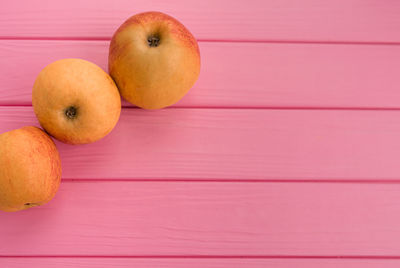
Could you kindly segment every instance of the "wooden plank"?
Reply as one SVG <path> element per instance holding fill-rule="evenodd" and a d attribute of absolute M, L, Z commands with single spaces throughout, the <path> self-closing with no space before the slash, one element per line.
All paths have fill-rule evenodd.
<path fill-rule="evenodd" d="M 400 166 L 398 161 L 400 154 L 400 111 L 286 110 L 228 109 L 168 109 L 157 111 L 148 111 L 127 108 L 122 111 L 120 120 L 113 132 L 99 142 L 82 146 L 74 146 L 57 143 L 60 150 L 63 166 L 63 178 L 125 178 L 134 179 L 259 180 L 400 180 Z M 31 107 L 0 107 L 0 132 L 28 125 L 37 124 Z"/>
<path fill-rule="evenodd" d="M 295 44 L 224 43 L 215 43 L 201 42 L 200 46 L 203 60 L 200 78 L 192 90 L 175 106 L 184 107 L 323 107 L 400 108 L 400 92 L 398 88 L 400 81 L 400 46 L 313 45 Z M 4 41 L 0 42 L 0 85 L 0 105 L 31 105 L 31 90 L 34 80 L 41 69 L 52 61 L 62 58 L 73 57 L 83 58 L 94 62 L 107 71 L 108 41 Z"/>
<path fill-rule="evenodd" d="M 189 256 L 195 255 L 228 256 L 242 255 L 247 256 L 303 255 L 318 256 L 399 256 L 400 226 L 400 184 L 278 183 L 202 182 L 63 182 L 55 200 L 45 206 L 17 213 L 1 213 L 0 244 L 0 255 L 19 255 L 118 256 Z"/>
<path fill-rule="evenodd" d="M 27 267 L 34 268 L 72 268 L 87 268 L 110 267 L 137 267 L 146 268 L 148 267 L 167 268 L 171 267 L 176 268 L 185 268 L 189 267 L 196 268 L 224 268 L 228 267 L 243 268 L 291 268 L 296 267 L 319 268 L 335 268 L 339 267 L 346 268 L 398 268 L 400 264 L 399 260 L 382 260 L 360 259 L 355 260 L 341 259 L 212 259 L 174 258 L 170 259 L 142 258 L 0 258 L 0 266 L 10 268 L 23 268 Z"/>
<path fill-rule="evenodd" d="M 193 0 L 180 0 L 170 1 L 156 0 L 152 1 L 140 0 L 133 2 L 128 0 L 112 1 L 82 1 L 78 0 L 58 1 L 21 0 L 8 3 L 2 6 L 0 13 L 1 20 L 0 29 L 0 36 L 15 37 L 67 37 L 90 38 L 110 38 L 112 34 L 122 22 L 130 16 L 139 12 L 151 10 L 157 10 L 165 12 L 174 16 L 185 24 L 194 34 L 198 39 L 271 40 L 322 41 L 378 42 L 399 42 L 400 19 L 399 15 L 400 7 L 399 1 L 386 1 L 340 0 L 332 1 L 306 0 L 300 1 L 284 0 L 274 1 L 252 0 L 229 1 L 221 0 L 204 2 Z"/>

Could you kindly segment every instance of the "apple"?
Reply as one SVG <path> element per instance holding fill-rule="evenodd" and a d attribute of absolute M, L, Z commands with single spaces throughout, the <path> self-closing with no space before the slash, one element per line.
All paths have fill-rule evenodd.
<path fill-rule="evenodd" d="M 123 98 L 135 105 L 147 109 L 157 109 L 172 105 L 182 98 L 194 84 L 200 74 L 200 54 L 197 41 L 185 26 L 171 16 L 158 12 L 146 12 L 132 16 L 121 25 L 114 34 L 111 41 L 109 51 L 109 73 L 116 83 Z"/>
<path fill-rule="evenodd" d="M 41 125 L 47 132 L 60 141 L 71 144 L 81 144 L 94 142 L 106 136 L 114 127 L 119 119 L 121 108 L 121 98 L 118 90 L 114 82 L 110 76 L 99 67 L 93 63 L 80 59 L 63 59 L 52 63 L 45 67 L 39 74 L 34 84 L 32 94 L 32 101 L 35 113 Z"/>
<path fill-rule="evenodd" d="M 42 205 L 50 201 L 55 195 L 59 187 L 61 178 L 61 163 L 58 151 L 52 139 L 43 131 L 36 127 L 29 126 L 7 132 L 0 134 L 0 210 L 7 211 L 16 211 Z"/>

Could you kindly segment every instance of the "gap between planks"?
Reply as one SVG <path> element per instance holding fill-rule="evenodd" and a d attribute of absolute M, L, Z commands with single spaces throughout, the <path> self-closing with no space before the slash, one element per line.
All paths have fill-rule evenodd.
<path fill-rule="evenodd" d="M 80 179 L 68 178 L 62 178 L 62 182 L 74 183 L 95 182 L 177 182 L 200 183 L 210 183 L 208 182 L 216 183 L 297 183 L 330 184 L 334 183 L 343 184 L 400 184 L 400 179 L 394 180 L 383 180 L 349 179 L 344 180 L 338 179 L 325 179 L 321 180 L 309 179 L 256 179 L 212 179 L 208 178 L 202 179 L 191 179 L 169 178 L 136 179 L 134 178 L 84 178 Z"/>
<path fill-rule="evenodd" d="M 162 110 L 171 109 L 175 110 L 182 109 L 197 109 L 199 110 L 204 109 L 227 110 L 278 110 L 305 110 L 328 111 L 400 111 L 400 107 L 334 107 L 326 106 L 328 107 L 308 106 L 253 106 L 211 106 L 213 105 L 198 106 L 192 105 L 194 106 L 172 106 L 164 108 Z M 32 107 L 32 104 L 0 104 L 0 108 L 3 107 Z M 122 103 L 122 109 L 140 109 L 139 107 L 131 106 L 125 102 L 126 103 Z"/>
<path fill-rule="evenodd" d="M 334 41 L 304 40 L 272 40 L 264 39 L 266 40 L 240 39 L 197 39 L 198 42 L 217 43 L 252 43 L 291 44 L 314 44 L 327 45 L 367 45 L 390 46 L 395 46 L 400 45 L 400 42 L 378 42 L 356 41 L 346 41 L 342 40 Z M 16 36 L 0 36 L 0 40 L 20 41 L 66 41 L 110 41 L 112 37 L 81 37 L 75 36 L 57 37 L 45 36 L 41 37 L 29 36 L 24 37 Z"/>
<path fill-rule="evenodd" d="M 361 259 L 377 259 L 375 260 L 384 259 L 388 259 L 399 260 L 400 256 L 393 255 L 324 255 L 0 255 L 0 259 L 3 258 L 89 258 L 98 258 L 111 259 L 115 258 L 134 259 L 202 259 Z"/>

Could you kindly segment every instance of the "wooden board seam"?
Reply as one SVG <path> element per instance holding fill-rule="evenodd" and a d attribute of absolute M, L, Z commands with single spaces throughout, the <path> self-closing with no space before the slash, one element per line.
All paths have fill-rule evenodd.
<path fill-rule="evenodd" d="M 83 178 L 79 179 L 73 178 L 62 178 L 62 181 L 66 183 L 93 182 L 179 182 L 202 183 L 210 182 L 215 183 L 306 183 L 319 184 L 323 183 L 336 184 L 400 184 L 400 179 L 396 180 L 385 180 L 354 179 L 325 179 L 321 180 L 315 179 L 239 179 L 219 178 L 211 179 L 213 178 L 195 179 L 169 178 L 148 178 L 150 179 L 142 178 L 144 179 L 136 178 L 98 178 Z"/>
<path fill-rule="evenodd" d="M 181 109 L 194 109 L 199 110 L 203 109 L 212 110 L 274 110 L 278 111 L 283 110 L 297 110 L 301 111 L 304 110 L 327 111 L 400 111 L 400 107 L 334 107 L 328 106 L 324 107 L 312 106 L 211 106 L 213 105 L 208 106 L 174 106 L 163 108 L 163 110 L 170 109 L 176 110 Z M 32 107 L 32 104 L 0 104 L 0 108 L 3 107 Z M 140 109 L 139 107 L 131 106 L 129 104 L 123 103 L 122 106 L 123 109 Z"/>
<path fill-rule="evenodd" d="M 356 259 L 361 260 L 365 259 L 376 260 L 399 260 L 400 256 L 384 255 L 0 255 L 0 259 L 3 258 L 88 258 L 86 259 L 95 258 L 105 258 L 109 259 L 113 258 L 134 259 L 192 259 Z"/>
<path fill-rule="evenodd" d="M 396 46 L 400 45 L 400 42 L 383 42 L 361 41 L 346 41 L 342 40 L 336 41 L 305 40 L 286 40 L 264 39 L 197 39 L 198 42 L 211 43 L 254 43 L 277 44 L 309 44 L 316 45 L 314 44 L 329 45 L 365 45 L 392 46 Z M 39 37 L 33 36 L 0 36 L 0 40 L 9 41 L 15 41 L 19 40 L 24 41 L 83 41 L 110 41 L 112 37 L 87 37 L 71 36 L 59 37 L 43 36 Z"/>

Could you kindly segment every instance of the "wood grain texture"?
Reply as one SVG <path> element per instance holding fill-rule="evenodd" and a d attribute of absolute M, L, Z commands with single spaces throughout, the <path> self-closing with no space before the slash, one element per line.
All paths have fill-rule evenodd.
<path fill-rule="evenodd" d="M 124 108 L 120 120 L 113 132 L 99 142 L 81 146 L 74 146 L 57 143 L 61 155 L 63 167 L 63 178 L 104 178 L 151 179 L 236 180 L 400 180 L 400 166 L 398 160 L 400 153 L 400 111 L 271 110 L 243 109 L 170 109 L 155 111 L 145 111 L 140 109 Z M 38 124 L 31 107 L 0 107 L 0 133 L 26 125 Z"/>
<path fill-rule="evenodd" d="M 384 1 L 342 0 L 332 1 L 306 0 L 302 1 L 280 0 L 273 1 L 253 0 L 228 1 L 224 0 L 210 1 L 182 0 L 166 1 L 158 0 L 150 1 L 142 0 L 96 1 L 98 2 L 76 0 L 60 1 L 21 0 L 7 2 L 0 10 L 1 23 L 0 28 L 0 36 L 15 37 L 54 37 L 109 38 L 122 22 L 130 16 L 139 12 L 154 10 L 162 11 L 174 16 L 185 24 L 194 34 L 198 39 L 271 40 L 319 41 L 382 42 L 400 42 L 400 37 L 398 33 L 400 29 L 400 2 L 393 0 Z"/>
<path fill-rule="evenodd" d="M 0 233 L 0 255 L 40 255 L 105 256 L 182 256 L 205 255 L 209 256 L 262 255 L 361 256 L 399 256 L 400 224 L 400 184 L 282 183 L 198 182 L 63 182 L 55 200 L 42 207 L 16 213 L 0 213 L 1 224 Z"/>
<path fill-rule="evenodd" d="M 400 92 L 398 88 L 400 81 L 400 46 L 313 45 L 297 44 L 222 43 L 201 42 L 200 47 L 203 61 L 201 75 L 194 87 L 176 106 L 181 107 L 346 107 L 371 108 L 400 108 Z M 108 41 L 4 41 L 0 42 L 0 100 L 0 105 L 31 105 L 31 91 L 35 78 L 43 67 L 55 60 L 71 57 L 87 59 L 107 70 Z"/>
<path fill-rule="evenodd" d="M 296 267 L 319 268 L 335 268 L 339 267 L 344 268 L 398 268 L 400 264 L 400 260 L 377 260 L 363 259 L 359 260 L 335 259 L 252 259 L 193 259 L 189 258 L 179 259 L 168 259 L 146 258 L 144 259 L 138 258 L 55 258 L 0 258 L 0 266 L 10 268 L 24 268 L 28 267 L 33 268 L 95 268 L 102 267 L 129 268 L 133 267 L 148 268 L 185 268 L 189 267 L 194 268 L 224 268 L 228 267 L 241 268 L 291 268 Z"/>

